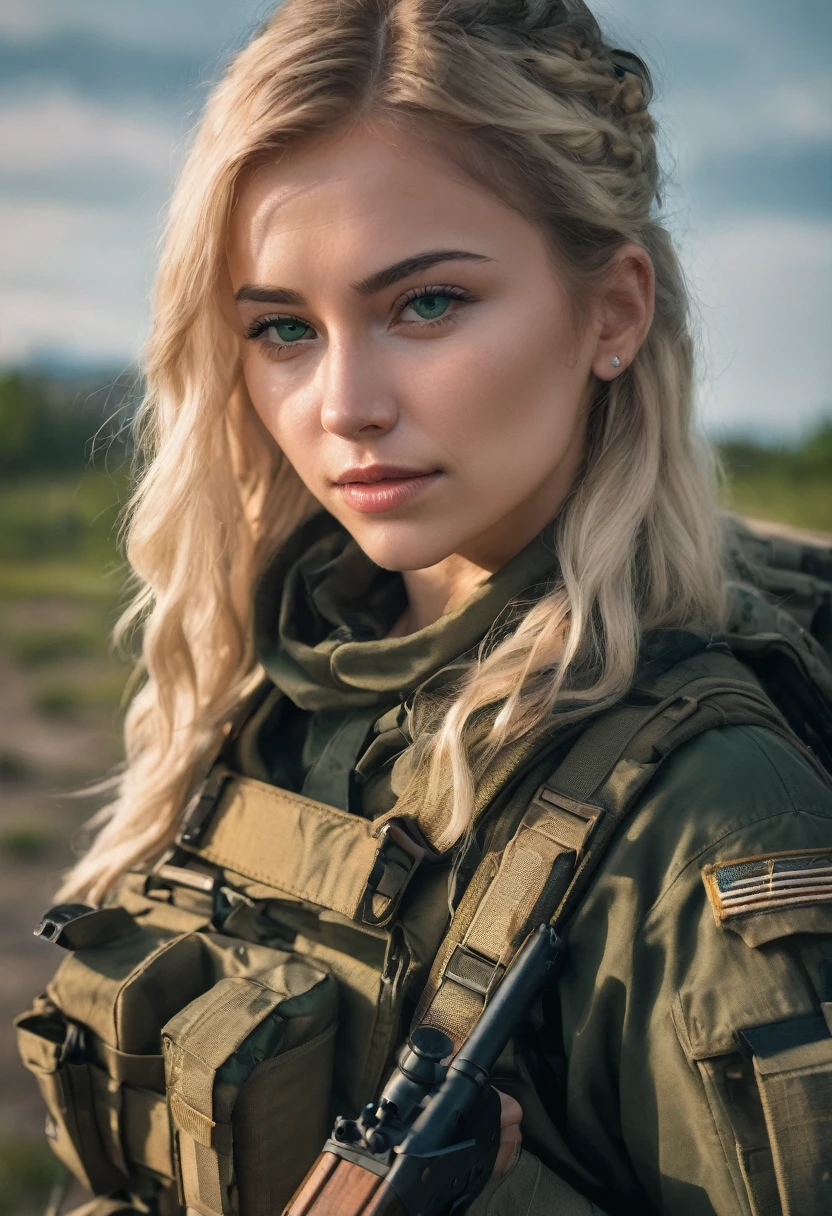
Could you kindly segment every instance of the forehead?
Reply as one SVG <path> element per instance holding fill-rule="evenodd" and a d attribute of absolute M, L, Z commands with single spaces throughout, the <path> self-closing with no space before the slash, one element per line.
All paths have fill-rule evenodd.
<path fill-rule="evenodd" d="M 249 170 L 241 182 L 229 229 L 229 259 L 250 278 L 261 265 L 278 258 L 285 264 L 295 256 L 316 254 L 333 259 L 343 256 L 382 263 L 388 253 L 392 259 L 428 246 L 470 247 L 477 237 L 497 243 L 526 238 L 535 231 L 518 213 L 456 169 L 453 164 L 407 126 L 388 120 L 353 128 L 348 134 L 319 136 Z"/>

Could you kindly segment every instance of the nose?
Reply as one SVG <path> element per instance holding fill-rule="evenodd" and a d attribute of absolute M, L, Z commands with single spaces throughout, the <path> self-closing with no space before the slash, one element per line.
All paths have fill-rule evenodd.
<path fill-rule="evenodd" d="M 367 429 L 377 433 L 384 433 L 394 426 L 398 417 L 398 409 L 394 393 L 385 381 L 382 362 L 357 345 L 333 344 L 320 367 L 321 426 L 329 433 L 349 440 Z"/>

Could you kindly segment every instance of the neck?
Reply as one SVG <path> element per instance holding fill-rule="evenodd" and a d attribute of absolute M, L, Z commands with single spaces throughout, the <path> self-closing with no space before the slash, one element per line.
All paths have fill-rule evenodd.
<path fill-rule="evenodd" d="M 387 636 L 391 637 L 402 636 L 421 630 L 445 615 L 462 607 L 479 585 L 499 570 L 538 534 L 555 513 L 544 511 L 522 521 L 515 519 L 505 520 L 464 550 L 450 555 L 435 565 L 420 569 L 402 571 L 409 605 Z"/>
<path fill-rule="evenodd" d="M 491 572 L 457 554 L 452 554 L 436 565 L 420 570 L 402 572 L 408 598 L 408 606 L 387 636 L 392 637 L 401 636 L 415 632 L 428 626 L 444 615 L 461 607 L 479 585 L 489 577 Z"/>

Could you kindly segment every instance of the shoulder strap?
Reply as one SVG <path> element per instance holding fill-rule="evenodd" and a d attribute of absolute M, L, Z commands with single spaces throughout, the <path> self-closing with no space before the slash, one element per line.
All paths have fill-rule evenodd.
<path fill-rule="evenodd" d="M 503 849 L 488 852 L 477 868 L 453 916 L 448 934 L 439 949 L 413 1022 L 435 1026 L 449 1034 L 457 1045 L 466 1037 L 517 949 L 531 930 L 544 920 L 562 927 L 573 914 L 616 831 L 665 758 L 686 741 L 713 727 L 734 724 L 764 725 L 798 748 L 821 775 L 824 771 L 794 735 L 780 713 L 725 647 L 717 646 L 664 672 L 647 688 L 636 689 L 618 705 L 592 719 L 557 768 L 536 789 L 513 837 Z"/>

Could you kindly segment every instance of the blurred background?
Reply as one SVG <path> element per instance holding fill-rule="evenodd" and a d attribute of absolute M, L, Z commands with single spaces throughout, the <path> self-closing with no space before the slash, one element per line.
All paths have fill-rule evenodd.
<path fill-rule="evenodd" d="M 50 900 L 81 824 L 100 801 L 69 799 L 65 792 L 106 774 L 120 760 L 121 697 L 128 671 L 108 653 L 107 634 L 123 601 L 123 574 L 114 528 L 128 481 L 125 429 L 135 401 L 158 233 L 169 191 L 206 95 L 233 51 L 246 42 L 273 5 L 256 0 L 0 0 L 0 685 L 0 944 L 5 958 L 0 996 L 0 1216 L 42 1211 L 55 1172 L 43 1139 L 41 1102 L 14 1051 L 9 1021 L 32 1002 L 59 961 L 56 949 L 32 938 L 31 929 Z M 757 518 L 832 533 L 832 400 L 829 323 L 832 288 L 832 5 L 823 0 L 597 0 L 593 8 L 619 45 L 641 52 L 655 72 L 665 168 L 672 175 L 665 206 L 698 305 L 702 422 L 720 447 L 726 469 L 725 504 Z"/>

